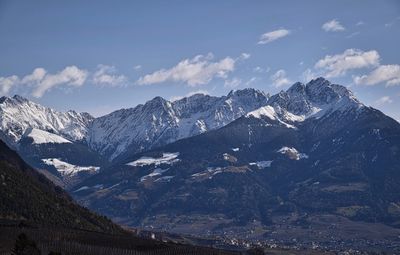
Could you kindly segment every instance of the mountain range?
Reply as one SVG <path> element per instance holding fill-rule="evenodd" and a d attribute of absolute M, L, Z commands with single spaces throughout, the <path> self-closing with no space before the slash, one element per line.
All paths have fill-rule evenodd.
<path fill-rule="evenodd" d="M 43 170 L 47 176 L 62 187 L 68 187 L 97 172 L 99 168 L 106 165 L 127 153 L 134 153 L 143 151 L 188 137 L 221 127 L 245 114 L 266 104 L 269 96 L 255 89 L 245 89 L 238 91 L 233 91 L 226 96 L 216 97 L 201 94 L 197 94 L 187 98 L 171 102 L 159 97 L 154 98 L 143 105 L 139 105 L 133 108 L 118 110 L 102 117 L 96 118 L 87 113 L 78 113 L 71 111 L 64 113 L 37 104 L 17 95 L 11 98 L 3 96 L 0 100 L 0 137 L 11 147 L 16 149 L 26 161 L 35 167 Z"/>
<path fill-rule="evenodd" d="M 375 245 L 381 247 L 396 244 L 400 231 L 400 124 L 381 112 L 360 102 L 348 88 L 330 82 L 322 77 L 305 84 L 295 83 L 287 90 L 271 96 L 255 89 L 232 91 L 227 96 L 217 97 L 198 94 L 172 102 L 158 97 L 134 108 L 119 110 L 98 118 L 93 118 L 88 113 L 60 112 L 39 105 L 18 96 L 0 99 L 1 136 L 3 140 L 18 151 L 26 161 L 48 175 L 56 183 L 67 188 L 71 195 L 83 205 L 124 225 L 180 233 L 219 236 L 252 240 L 279 240 L 286 243 L 295 242 L 311 246 L 314 242 L 332 249 L 351 241 L 353 246 L 371 247 L 362 240 L 379 240 Z"/>

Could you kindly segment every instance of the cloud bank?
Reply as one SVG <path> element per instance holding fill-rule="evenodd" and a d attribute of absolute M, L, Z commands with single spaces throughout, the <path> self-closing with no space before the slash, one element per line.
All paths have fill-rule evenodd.
<path fill-rule="evenodd" d="M 278 88 L 289 84 L 292 84 L 292 81 L 289 80 L 286 75 L 286 71 L 282 69 L 280 69 L 274 74 L 269 78 L 272 80 L 274 86 Z"/>
<path fill-rule="evenodd" d="M 400 85 L 400 65 L 380 65 L 379 67 L 374 70 L 370 73 L 366 75 L 359 76 L 355 76 L 353 80 L 356 84 L 369 85 L 374 85 L 380 83 L 386 83 L 386 86 L 389 86 Z"/>
<path fill-rule="evenodd" d="M 340 22 L 334 19 L 327 22 L 322 25 L 322 29 L 326 31 L 327 32 L 337 32 L 344 31 L 345 29 L 345 27 L 340 24 Z"/>
<path fill-rule="evenodd" d="M 42 97 L 45 93 L 55 87 L 62 86 L 79 87 L 83 85 L 86 80 L 88 76 L 88 71 L 84 70 L 73 65 L 66 67 L 62 70 L 54 74 L 49 73 L 43 68 L 38 68 L 34 69 L 32 73 L 21 78 L 15 75 L 7 77 L 0 77 L 0 93 L 3 95 L 7 95 L 12 88 L 16 88 L 17 86 L 24 85 L 33 87 L 32 96 L 38 98 Z"/>
<path fill-rule="evenodd" d="M 286 29 L 280 29 L 278 30 L 277 30 L 265 33 L 261 35 L 259 40 L 258 43 L 259 44 L 266 44 L 271 42 L 289 35 L 290 33 L 290 31 Z"/>
<path fill-rule="evenodd" d="M 225 58 L 215 62 L 212 61 L 214 57 L 211 53 L 205 56 L 203 55 L 198 55 L 191 59 L 185 59 L 181 61 L 176 65 L 168 69 L 162 69 L 141 77 L 137 80 L 137 84 L 142 85 L 147 85 L 161 83 L 170 81 L 171 82 L 182 82 L 187 84 L 192 87 L 206 84 L 216 77 L 223 78 L 227 78 L 227 75 L 234 70 L 236 60 L 230 57 Z"/>
<path fill-rule="evenodd" d="M 377 51 L 373 50 L 365 52 L 361 50 L 355 49 L 346 49 L 342 54 L 332 55 L 328 55 L 326 56 L 315 64 L 315 68 L 320 69 L 326 72 L 325 76 L 328 78 L 341 76 L 346 74 L 348 70 L 358 69 L 377 66 L 379 65 L 380 57 Z"/>
<path fill-rule="evenodd" d="M 98 65 L 97 69 L 93 75 L 93 83 L 98 85 L 115 87 L 123 85 L 127 83 L 127 78 L 123 75 L 118 75 L 117 72 L 116 68 L 113 66 L 105 65 L 99 64 L 101 65 Z"/>

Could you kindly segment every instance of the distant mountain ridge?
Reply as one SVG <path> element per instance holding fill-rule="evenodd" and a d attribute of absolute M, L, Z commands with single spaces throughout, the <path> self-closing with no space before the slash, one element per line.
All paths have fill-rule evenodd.
<path fill-rule="evenodd" d="M 77 113 L 73 111 L 62 113 L 32 102 L 17 95 L 11 98 L 4 97 L 0 99 L 0 121 L 3 140 L 12 145 L 18 145 L 18 141 L 34 132 L 38 134 L 40 130 L 42 136 L 41 140 L 57 141 L 66 140 L 85 144 L 93 151 L 110 160 L 123 156 L 127 151 L 136 153 L 167 144 L 183 138 L 189 137 L 222 127 L 240 117 L 264 106 L 274 107 L 274 111 L 284 119 L 289 118 L 305 119 L 311 116 L 321 115 L 332 107 L 345 107 L 353 103 L 361 105 L 351 92 L 342 86 L 333 84 L 322 78 L 318 78 L 305 85 L 297 82 L 287 90 L 271 96 L 261 91 L 249 88 L 230 92 L 227 96 L 218 97 L 200 94 L 196 94 L 173 102 L 157 97 L 141 105 L 132 108 L 118 110 L 98 118 L 94 118 L 86 113 Z M 320 86 L 328 83 L 328 86 Z M 50 132 L 46 136 L 45 132 Z M 56 136 L 61 136 L 57 140 Z"/>
<path fill-rule="evenodd" d="M 285 91 L 271 97 L 266 105 L 248 113 L 220 128 L 213 130 L 140 153 L 133 151 L 118 159 L 113 164 L 71 189 L 75 198 L 90 208 L 128 225 L 181 233 L 228 235 L 239 238 L 276 238 L 280 232 L 280 237 L 296 236 L 298 242 L 310 242 L 310 235 L 304 233 L 322 233 L 322 242 L 336 244 L 350 239 L 361 244 L 366 237 L 349 237 L 349 231 L 363 233 L 364 226 L 384 247 L 396 241 L 399 231 L 400 212 L 400 124 L 376 109 L 363 105 L 346 87 L 333 84 L 322 77 L 305 84 L 297 83 Z M 381 228 L 387 228 L 388 237 L 379 237 Z M 316 240 L 319 234 L 315 234 L 311 239 Z"/>
<path fill-rule="evenodd" d="M 97 119 L 86 113 L 78 113 L 74 111 L 60 112 L 37 104 L 17 95 L 13 97 L 1 97 L 0 102 L 0 138 L 22 155 L 27 162 L 39 169 L 44 169 L 50 178 L 63 187 L 67 187 L 86 178 L 95 172 L 87 169 L 98 169 L 106 165 L 109 161 L 128 153 L 143 151 L 188 137 L 221 127 L 245 114 L 266 104 L 269 96 L 260 91 L 253 89 L 245 89 L 237 91 L 232 91 L 226 96 L 216 97 L 198 94 L 172 102 L 157 96 L 143 105 L 139 105 L 134 108 L 118 110 Z"/>
<path fill-rule="evenodd" d="M 86 113 L 78 113 L 71 111 L 64 113 L 37 104 L 17 95 L 11 98 L 5 97 L 0 98 L 0 138 L 19 152 L 30 164 L 39 169 L 45 169 L 54 176 L 53 180 L 65 187 L 76 184 L 96 172 L 87 169 L 99 169 L 111 163 L 107 161 L 119 162 L 132 155 L 162 146 L 186 138 L 221 128 L 243 116 L 250 116 L 264 118 L 269 116 L 279 123 L 288 127 L 296 128 L 308 119 L 318 119 L 337 110 L 344 112 L 365 107 L 346 87 L 334 84 L 323 78 L 317 78 L 306 84 L 297 82 L 287 90 L 271 96 L 261 91 L 250 88 L 234 91 L 225 96 L 218 97 L 201 94 L 197 94 L 172 102 L 160 97 L 156 97 L 142 105 L 127 109 L 118 110 L 99 118 L 95 118 Z"/>
<path fill-rule="evenodd" d="M 60 112 L 33 102 L 27 99 L 17 95 L 13 97 L 0 97 L 0 128 L 11 144 L 14 145 L 22 138 L 28 129 L 37 129 L 52 133 L 73 141 L 83 141 L 87 135 L 89 123 L 94 119 L 89 113 L 78 113 L 74 111 Z"/>
<path fill-rule="evenodd" d="M 266 104 L 268 100 L 269 96 L 261 91 L 253 89 L 245 89 L 231 92 L 226 96 L 216 97 L 202 94 L 198 94 L 172 102 L 159 97 L 154 98 L 143 105 L 139 105 L 134 108 L 119 110 L 94 120 L 89 129 L 88 143 L 91 148 L 112 159 L 114 159 L 128 150 L 136 152 L 144 151 L 152 148 L 170 143 L 180 139 L 203 133 L 223 126 L 245 114 Z"/>

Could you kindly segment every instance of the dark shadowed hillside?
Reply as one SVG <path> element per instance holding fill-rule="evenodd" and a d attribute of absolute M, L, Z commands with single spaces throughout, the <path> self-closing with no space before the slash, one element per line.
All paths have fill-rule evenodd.
<path fill-rule="evenodd" d="M 15 152 L 10 149 L 2 142 L 0 142 L 0 195 L 0 217 L 4 219 L 21 220 L 40 225 L 58 226 L 79 229 L 91 230 L 110 233 L 121 232 L 123 230 L 106 218 L 95 214 L 84 208 L 76 204 L 61 188 L 57 187 L 45 177 L 26 164 Z"/>
<path fill-rule="evenodd" d="M 10 254 L 11 249 L 15 249 L 15 254 L 46 254 L 53 252 L 57 254 L 163 254 L 235 254 L 235 252 L 227 252 L 211 248 L 205 248 L 169 242 L 162 242 L 137 236 L 123 229 L 105 217 L 96 214 L 76 204 L 69 195 L 46 178 L 28 165 L 13 151 L 4 143 L 0 140 L 0 254 Z"/>

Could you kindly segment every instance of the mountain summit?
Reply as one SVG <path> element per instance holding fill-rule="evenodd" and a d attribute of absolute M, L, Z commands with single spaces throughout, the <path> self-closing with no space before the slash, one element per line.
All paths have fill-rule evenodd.
<path fill-rule="evenodd" d="M 271 97 L 267 104 L 282 109 L 304 118 L 316 115 L 317 116 L 322 114 L 339 108 L 343 110 L 354 107 L 360 107 L 363 105 L 354 97 L 353 93 L 344 86 L 333 84 L 321 77 L 311 81 L 305 85 L 299 82 L 296 83 L 290 87 L 287 91 L 283 91 Z"/>
<path fill-rule="evenodd" d="M 74 111 L 60 112 L 33 102 L 19 95 L 16 95 L 12 97 L 4 97 L 0 98 L 0 129 L 2 133 L 1 138 L 14 147 L 18 141 L 22 138 L 25 132 L 30 128 L 34 128 L 55 134 L 74 141 L 83 141 L 87 135 L 88 127 L 89 123 L 94 119 L 89 113 L 78 113 Z"/>
<path fill-rule="evenodd" d="M 243 89 L 245 90 L 231 91 L 227 96 L 217 97 L 200 94 L 193 95 L 173 102 L 157 97 L 149 101 L 143 105 L 139 105 L 135 108 L 119 110 L 102 117 L 95 119 L 91 125 L 88 137 L 88 143 L 91 148 L 96 151 L 112 160 L 128 151 L 140 152 L 184 138 L 203 133 L 223 126 L 249 112 L 267 104 L 269 96 L 259 90 L 251 89 Z"/>

